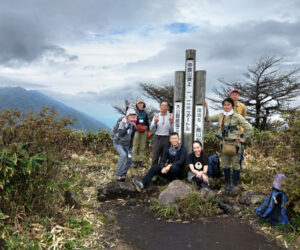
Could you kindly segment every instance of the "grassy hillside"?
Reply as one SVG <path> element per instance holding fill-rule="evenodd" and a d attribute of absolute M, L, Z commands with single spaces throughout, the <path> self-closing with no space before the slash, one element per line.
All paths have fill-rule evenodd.
<path fill-rule="evenodd" d="M 110 135 L 105 131 L 94 133 L 77 132 L 65 127 L 72 124 L 71 120 L 65 118 L 55 119 L 55 113 L 48 110 L 41 110 L 38 115 L 33 113 L 25 116 L 15 111 L 7 111 L 0 114 L 0 194 L 0 248 L 5 244 L 11 249 L 43 249 L 47 248 L 56 249 L 105 248 L 112 247 L 116 243 L 106 226 L 109 222 L 107 218 L 99 209 L 99 203 L 96 198 L 96 189 L 99 184 L 114 181 L 118 157 L 113 149 Z M 245 150 L 246 168 L 241 177 L 241 186 L 248 190 L 253 190 L 258 193 L 269 193 L 274 176 L 278 173 L 284 173 L 289 177 L 284 190 L 289 198 L 289 216 L 293 225 L 300 229 L 300 176 L 300 154 L 299 150 L 300 140 L 300 111 L 292 114 L 287 114 L 284 118 L 287 125 L 285 130 L 256 132 L 251 145 Z M 289 245 L 299 241 L 299 234 L 291 234 L 283 235 L 282 228 L 277 228 L 264 224 L 264 228 L 277 237 L 282 237 Z M 75 193 L 82 206 L 79 210 L 66 206 L 63 199 L 65 190 L 70 190 Z M 146 169 L 129 169 L 128 177 L 145 174 Z M 208 135 L 206 139 L 206 147 L 215 147 L 215 138 Z M 249 207 L 249 214 L 246 219 L 250 221 L 255 218 L 254 207 Z M 150 166 L 150 159 L 147 165 Z"/>

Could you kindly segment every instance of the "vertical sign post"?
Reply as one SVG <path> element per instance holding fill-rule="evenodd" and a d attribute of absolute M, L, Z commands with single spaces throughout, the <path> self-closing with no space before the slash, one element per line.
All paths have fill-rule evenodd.
<path fill-rule="evenodd" d="M 174 101 L 174 131 L 178 133 L 188 153 L 192 153 L 192 144 L 193 140 L 200 140 L 203 144 L 204 120 L 204 111 L 205 93 L 206 71 L 202 70 L 195 72 L 196 64 L 196 50 L 188 49 L 190 50 L 186 50 L 186 58 L 185 71 L 176 71 L 175 74 Z"/>
<path fill-rule="evenodd" d="M 184 90 L 185 72 L 183 71 L 176 71 L 175 74 L 175 78 L 174 105 L 174 131 L 178 133 L 180 138 L 182 139 L 182 128 L 183 110 Z"/>
<path fill-rule="evenodd" d="M 206 77 L 206 71 L 202 70 L 198 70 L 200 71 L 196 71 L 196 75 L 195 98 L 195 117 L 194 136 L 194 140 L 198 140 L 202 142 L 203 146 L 204 144 L 204 137 L 203 139 L 204 133 L 204 114 L 205 110 L 204 106 L 205 100 L 205 93 L 206 85 L 205 87 Z"/>

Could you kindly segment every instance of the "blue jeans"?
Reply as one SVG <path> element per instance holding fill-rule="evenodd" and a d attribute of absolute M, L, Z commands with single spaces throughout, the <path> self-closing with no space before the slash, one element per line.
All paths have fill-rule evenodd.
<path fill-rule="evenodd" d="M 113 143 L 114 148 L 115 148 L 118 153 L 120 157 L 119 161 L 118 162 L 118 168 L 116 172 L 116 175 L 121 176 L 126 176 L 128 170 L 132 162 L 132 158 L 128 158 L 128 156 L 129 146 L 125 146 L 115 143 Z"/>

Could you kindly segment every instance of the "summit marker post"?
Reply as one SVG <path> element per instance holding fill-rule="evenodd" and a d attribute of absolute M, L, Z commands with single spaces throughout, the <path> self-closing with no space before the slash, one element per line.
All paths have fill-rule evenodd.
<path fill-rule="evenodd" d="M 175 74 L 174 103 L 174 131 L 179 133 L 180 138 L 188 153 L 192 153 L 192 144 L 193 140 L 199 140 L 203 143 L 204 117 L 204 109 L 206 82 L 206 71 L 202 70 L 196 71 L 196 50 L 190 49 L 185 51 L 185 71 L 176 71 Z"/>

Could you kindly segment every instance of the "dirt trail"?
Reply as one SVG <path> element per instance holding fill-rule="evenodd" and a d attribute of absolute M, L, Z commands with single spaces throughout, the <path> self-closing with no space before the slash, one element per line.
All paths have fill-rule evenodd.
<path fill-rule="evenodd" d="M 153 250 L 166 249 L 174 250 L 191 249 L 228 249 L 232 250 L 237 249 L 242 250 L 247 249 L 251 250 L 255 249 L 270 250 L 280 249 L 275 244 L 275 242 L 268 242 L 265 237 L 257 233 L 247 224 L 234 219 L 216 218 L 207 223 L 201 222 L 180 223 L 157 220 L 153 215 L 146 211 L 143 206 L 136 207 L 126 205 L 121 208 L 117 209 L 117 223 L 120 228 L 119 232 L 123 241 L 131 244 L 134 248 L 146 250 L 149 249 Z"/>

